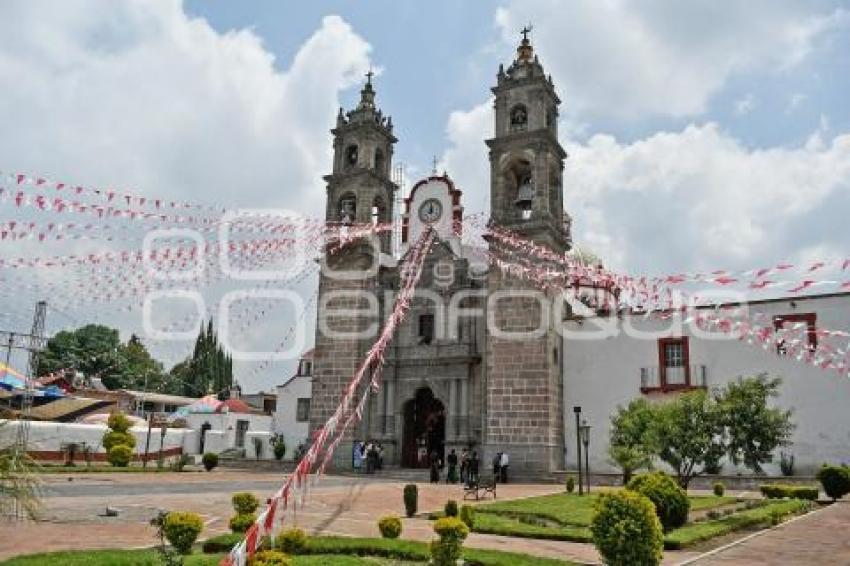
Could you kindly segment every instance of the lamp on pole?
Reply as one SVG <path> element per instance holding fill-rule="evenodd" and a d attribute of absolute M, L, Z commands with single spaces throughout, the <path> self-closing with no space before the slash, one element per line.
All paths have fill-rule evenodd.
<path fill-rule="evenodd" d="M 575 414 L 576 424 L 577 454 L 577 466 L 579 477 L 579 495 L 583 495 L 582 455 L 582 445 L 580 433 L 580 424 L 581 406 L 574 406 L 573 409 Z"/>
<path fill-rule="evenodd" d="M 579 430 L 581 441 L 584 447 L 585 467 L 585 479 L 587 486 L 587 493 L 590 493 L 590 482 L 589 459 L 589 452 L 588 448 L 589 442 L 590 425 L 588 425 L 586 420 L 583 420 Z"/>

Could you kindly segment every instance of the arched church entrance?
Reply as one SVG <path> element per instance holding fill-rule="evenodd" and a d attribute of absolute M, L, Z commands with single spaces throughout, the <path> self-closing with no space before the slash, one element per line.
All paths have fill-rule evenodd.
<path fill-rule="evenodd" d="M 445 407 L 433 394 L 432 390 L 426 386 L 417 390 L 413 398 L 404 403 L 403 410 L 404 420 L 402 444 L 402 458 L 401 463 L 402 467 L 419 468 L 427 468 L 430 454 L 435 451 L 440 459 L 444 459 L 445 443 Z"/>

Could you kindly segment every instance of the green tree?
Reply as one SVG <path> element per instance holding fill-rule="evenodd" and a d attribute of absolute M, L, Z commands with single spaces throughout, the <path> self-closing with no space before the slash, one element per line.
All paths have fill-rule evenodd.
<path fill-rule="evenodd" d="M 655 421 L 652 407 L 645 399 L 635 399 L 626 407 L 618 407 L 618 411 L 611 419 L 611 431 L 608 451 L 610 459 L 623 471 L 623 485 L 627 484 L 635 471 L 644 468 L 651 468 L 656 451 L 656 445 L 653 426 Z"/>
<path fill-rule="evenodd" d="M 161 363 L 152 357 L 138 336 L 132 335 L 126 344 L 121 343 L 118 330 L 101 325 L 90 324 L 72 331 L 61 331 L 49 340 L 46 349 L 38 357 L 37 374 L 42 375 L 64 369 L 72 369 L 80 372 L 89 378 L 100 377 L 107 388 L 112 389 L 124 388 L 129 389 L 168 392 L 164 390 L 167 380 Z"/>
<path fill-rule="evenodd" d="M 781 380 L 777 378 L 771 379 L 764 373 L 753 377 L 730 383 L 716 393 L 716 399 L 721 409 L 728 437 L 727 454 L 731 462 L 737 465 L 742 464 L 757 473 L 762 473 L 762 464 L 772 461 L 772 454 L 776 448 L 787 444 L 794 427 L 791 421 L 791 411 L 768 407 L 769 398 L 777 397 Z"/>
<path fill-rule="evenodd" d="M 657 443 L 657 456 L 675 471 L 679 484 L 686 489 L 693 477 L 703 472 L 706 465 L 718 462 L 727 450 L 728 443 L 725 427 L 725 416 L 720 406 L 711 395 L 701 389 L 683 394 L 673 401 L 660 405 L 654 409 L 654 437 Z"/>
<path fill-rule="evenodd" d="M 72 331 L 61 331 L 48 341 L 46 349 L 38 357 L 37 374 L 41 375 L 69 368 L 82 372 L 86 376 L 97 376 L 102 378 L 105 385 L 110 389 L 123 386 L 125 371 L 118 330 L 101 325 L 91 324 Z"/>
<path fill-rule="evenodd" d="M 182 394 L 189 396 L 197 396 L 212 393 L 222 394 L 233 386 L 233 367 L 232 358 L 227 354 L 219 343 L 211 319 L 205 327 L 202 325 L 195 343 L 192 356 L 174 367 L 171 373 L 182 384 Z"/>

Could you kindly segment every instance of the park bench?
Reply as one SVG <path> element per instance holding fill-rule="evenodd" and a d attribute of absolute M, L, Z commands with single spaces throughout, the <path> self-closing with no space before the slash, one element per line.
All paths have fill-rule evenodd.
<path fill-rule="evenodd" d="M 474 498 L 477 502 L 482 496 L 486 497 L 487 493 L 492 493 L 494 499 L 496 499 L 496 488 L 497 482 L 494 475 L 491 479 L 482 481 L 478 480 L 467 483 L 464 487 L 464 500 Z"/>

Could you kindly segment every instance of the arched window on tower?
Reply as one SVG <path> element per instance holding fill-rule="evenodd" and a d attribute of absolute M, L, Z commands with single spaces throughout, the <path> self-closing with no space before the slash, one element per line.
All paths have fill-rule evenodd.
<path fill-rule="evenodd" d="M 522 159 L 512 163 L 509 167 L 506 175 L 508 183 L 513 189 L 512 193 L 514 195 L 514 205 L 517 211 L 517 216 L 522 220 L 527 220 L 531 218 L 536 194 L 535 183 L 530 162 L 526 160 Z"/>
<path fill-rule="evenodd" d="M 345 168 L 351 168 L 357 166 L 359 157 L 359 150 L 357 144 L 351 144 L 346 147 L 345 154 Z"/>
<path fill-rule="evenodd" d="M 383 151 L 379 148 L 375 149 L 374 163 L 374 167 L 375 171 L 379 174 L 384 174 L 385 163 L 385 159 Z"/>
<path fill-rule="evenodd" d="M 510 126 L 511 132 L 523 131 L 527 130 L 528 116 L 528 112 L 526 106 L 523 104 L 517 104 L 510 109 Z"/>
<path fill-rule="evenodd" d="M 348 225 L 353 223 L 356 219 L 356 196 L 352 193 L 348 192 L 341 196 L 339 202 L 339 219 L 342 224 Z"/>

